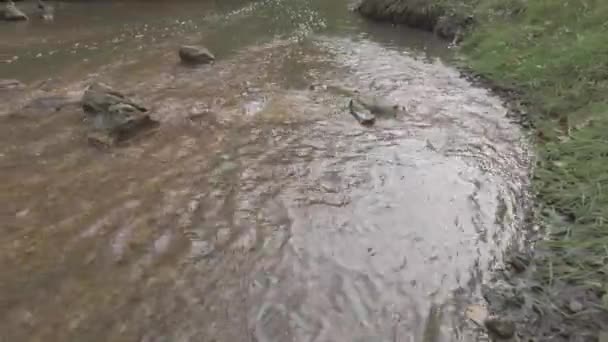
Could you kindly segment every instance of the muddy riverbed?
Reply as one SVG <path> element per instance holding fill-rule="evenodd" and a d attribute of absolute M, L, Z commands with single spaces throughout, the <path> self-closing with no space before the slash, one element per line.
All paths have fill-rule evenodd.
<path fill-rule="evenodd" d="M 521 130 L 507 118 L 507 108 L 486 90 L 473 86 L 442 61 L 451 51 L 429 34 L 369 23 L 348 11 L 348 1 L 294 0 L 212 2 L 74 2 L 57 4 L 54 22 L 0 23 L 0 78 L 19 78 L 27 88 L 0 91 L 0 192 L 2 232 L 0 236 L 0 341 L 466 341 L 486 339 L 463 315 L 466 305 L 482 302 L 480 288 L 502 264 L 505 249 L 520 242 L 527 196 L 529 157 Z M 116 149 L 102 150 L 89 146 L 78 100 L 87 84 L 96 79 L 137 97 L 161 123 L 159 129 Z M 373 127 L 361 127 L 347 111 L 348 98 L 323 87 L 336 84 L 385 98 L 406 108 L 397 118 L 379 120 Z M 202 43 L 217 54 L 216 64 L 194 68 L 179 65 L 176 50 L 181 43 Z"/>

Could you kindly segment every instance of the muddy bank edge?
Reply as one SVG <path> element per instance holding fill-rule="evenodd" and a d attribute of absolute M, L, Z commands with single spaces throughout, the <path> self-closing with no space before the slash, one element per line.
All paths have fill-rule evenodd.
<path fill-rule="evenodd" d="M 452 40 L 461 36 L 464 30 L 472 25 L 474 19 L 471 15 L 470 7 L 464 3 L 450 4 L 442 0 L 435 1 L 417 0 L 364 0 L 356 7 L 356 11 L 367 17 L 375 20 L 388 21 L 395 23 L 406 25 L 411 27 L 435 32 L 440 37 Z"/>
<path fill-rule="evenodd" d="M 388 21 L 434 32 L 447 39 L 463 39 L 460 49 L 463 66 L 495 89 L 524 114 L 536 143 L 537 159 L 534 175 L 534 189 L 537 200 L 535 220 L 546 238 L 536 245 L 531 265 L 517 275 L 507 272 L 502 276 L 509 287 L 496 287 L 491 295 L 486 296 L 492 309 L 515 320 L 521 336 L 541 341 L 608 341 L 608 213 L 608 150 L 608 105 L 605 99 L 608 86 L 608 2 L 587 2 L 527 0 L 363 0 L 355 10 L 370 19 Z M 508 299 L 508 306 L 492 302 L 491 298 Z"/>

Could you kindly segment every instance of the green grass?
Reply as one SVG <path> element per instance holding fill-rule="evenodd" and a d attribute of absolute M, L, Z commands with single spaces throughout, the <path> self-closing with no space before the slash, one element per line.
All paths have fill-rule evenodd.
<path fill-rule="evenodd" d="M 549 251 L 548 256 L 539 266 L 538 276 L 545 282 L 565 281 L 574 286 L 586 286 L 602 296 L 608 289 L 608 0 L 476 0 L 465 2 L 472 5 L 478 25 L 464 42 L 461 50 L 471 68 L 501 85 L 520 89 L 524 98 L 530 105 L 531 120 L 537 132 L 537 165 L 534 178 L 534 185 L 544 217 L 544 223 L 553 231 L 552 238 L 541 244 L 541 248 Z M 557 221 L 551 213 L 563 218 Z"/>

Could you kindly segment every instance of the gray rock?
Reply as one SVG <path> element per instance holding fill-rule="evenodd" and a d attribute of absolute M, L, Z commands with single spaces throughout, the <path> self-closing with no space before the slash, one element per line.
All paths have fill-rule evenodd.
<path fill-rule="evenodd" d="M 375 116 L 371 112 L 371 111 L 364 106 L 356 99 L 351 99 L 349 103 L 349 110 L 351 114 L 361 124 L 367 126 L 375 124 Z"/>
<path fill-rule="evenodd" d="M 515 325 L 512 321 L 505 319 L 496 318 L 492 318 L 485 321 L 484 324 L 487 330 L 492 334 L 502 339 L 509 339 L 513 337 L 516 329 Z"/>
<path fill-rule="evenodd" d="M 211 63 L 215 60 L 215 56 L 207 49 L 203 47 L 199 46 L 182 46 L 179 50 L 179 55 L 182 62 L 189 64 L 207 64 Z"/>
<path fill-rule="evenodd" d="M 135 103 L 120 92 L 114 90 L 105 84 L 97 82 L 90 85 L 85 92 L 82 99 L 82 105 L 86 114 L 91 115 L 97 115 L 101 113 L 107 113 L 110 107 L 110 106 L 118 104 L 127 104 L 132 106 L 141 112 L 147 112 L 146 108 Z"/>
<path fill-rule="evenodd" d="M 38 0 L 38 6 L 37 6 L 40 11 L 40 16 L 43 20 L 48 21 L 52 21 L 54 18 L 54 8 L 41 0 Z"/>
<path fill-rule="evenodd" d="M 4 20 L 11 21 L 24 21 L 29 19 L 27 15 L 16 7 L 16 6 L 12 1 L 8 1 L 6 5 L 4 10 L 3 15 Z"/>
<path fill-rule="evenodd" d="M 102 134 L 106 134 L 111 138 L 110 140 L 118 142 L 127 139 L 144 129 L 159 125 L 156 121 L 150 118 L 146 108 L 136 103 L 129 99 L 124 95 L 112 89 L 108 86 L 102 83 L 94 83 L 88 87 L 84 94 L 81 103 L 87 119 L 91 124 L 93 130 L 97 135 Z"/>
<path fill-rule="evenodd" d="M 361 105 L 369 110 L 373 114 L 377 117 L 391 118 L 395 118 L 399 112 L 403 110 L 400 106 L 389 102 L 384 99 L 374 96 L 358 95 L 357 100 Z"/>
<path fill-rule="evenodd" d="M 0 79 L 0 91 L 2 90 L 6 90 L 21 89 L 25 88 L 25 85 L 21 82 L 17 80 L 13 79 Z"/>
<path fill-rule="evenodd" d="M 362 94 L 357 90 L 349 89 L 339 85 L 330 85 L 325 87 L 329 91 L 343 96 L 347 96 L 353 98 L 353 102 L 360 107 L 365 109 L 378 118 L 396 118 L 400 113 L 405 112 L 404 108 L 383 98 L 371 95 Z"/>
<path fill-rule="evenodd" d="M 574 299 L 572 299 L 568 304 L 568 309 L 573 313 L 577 313 L 583 310 L 584 309 L 584 305 L 580 302 Z"/>

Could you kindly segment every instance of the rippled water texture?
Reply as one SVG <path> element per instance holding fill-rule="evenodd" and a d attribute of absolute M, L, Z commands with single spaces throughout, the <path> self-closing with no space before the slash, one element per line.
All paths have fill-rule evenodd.
<path fill-rule="evenodd" d="M 4 104 L 0 109 L 0 216 L 0 341 L 469 341 L 483 338 L 462 316 L 466 304 L 479 301 L 479 287 L 501 263 L 503 250 L 518 241 L 526 202 L 528 155 L 520 129 L 511 123 L 500 100 L 472 85 L 439 59 L 449 51 L 429 34 L 365 22 L 348 11 L 346 1 L 273 0 L 253 2 L 83 2 L 57 4 L 55 21 L 0 25 L 1 76 L 26 81 L 26 89 L 0 92 Z M 159 130 L 111 150 L 100 150 L 87 145 L 81 111 L 75 102 L 91 80 L 102 80 L 144 102 L 161 123 Z M 348 97 L 322 85 L 337 85 L 382 97 L 407 109 L 395 119 L 381 119 L 372 128 L 361 127 L 347 112 Z M 177 64 L 176 47 L 183 43 L 203 43 L 216 53 L 219 60 L 212 66 L 189 68 Z"/>

